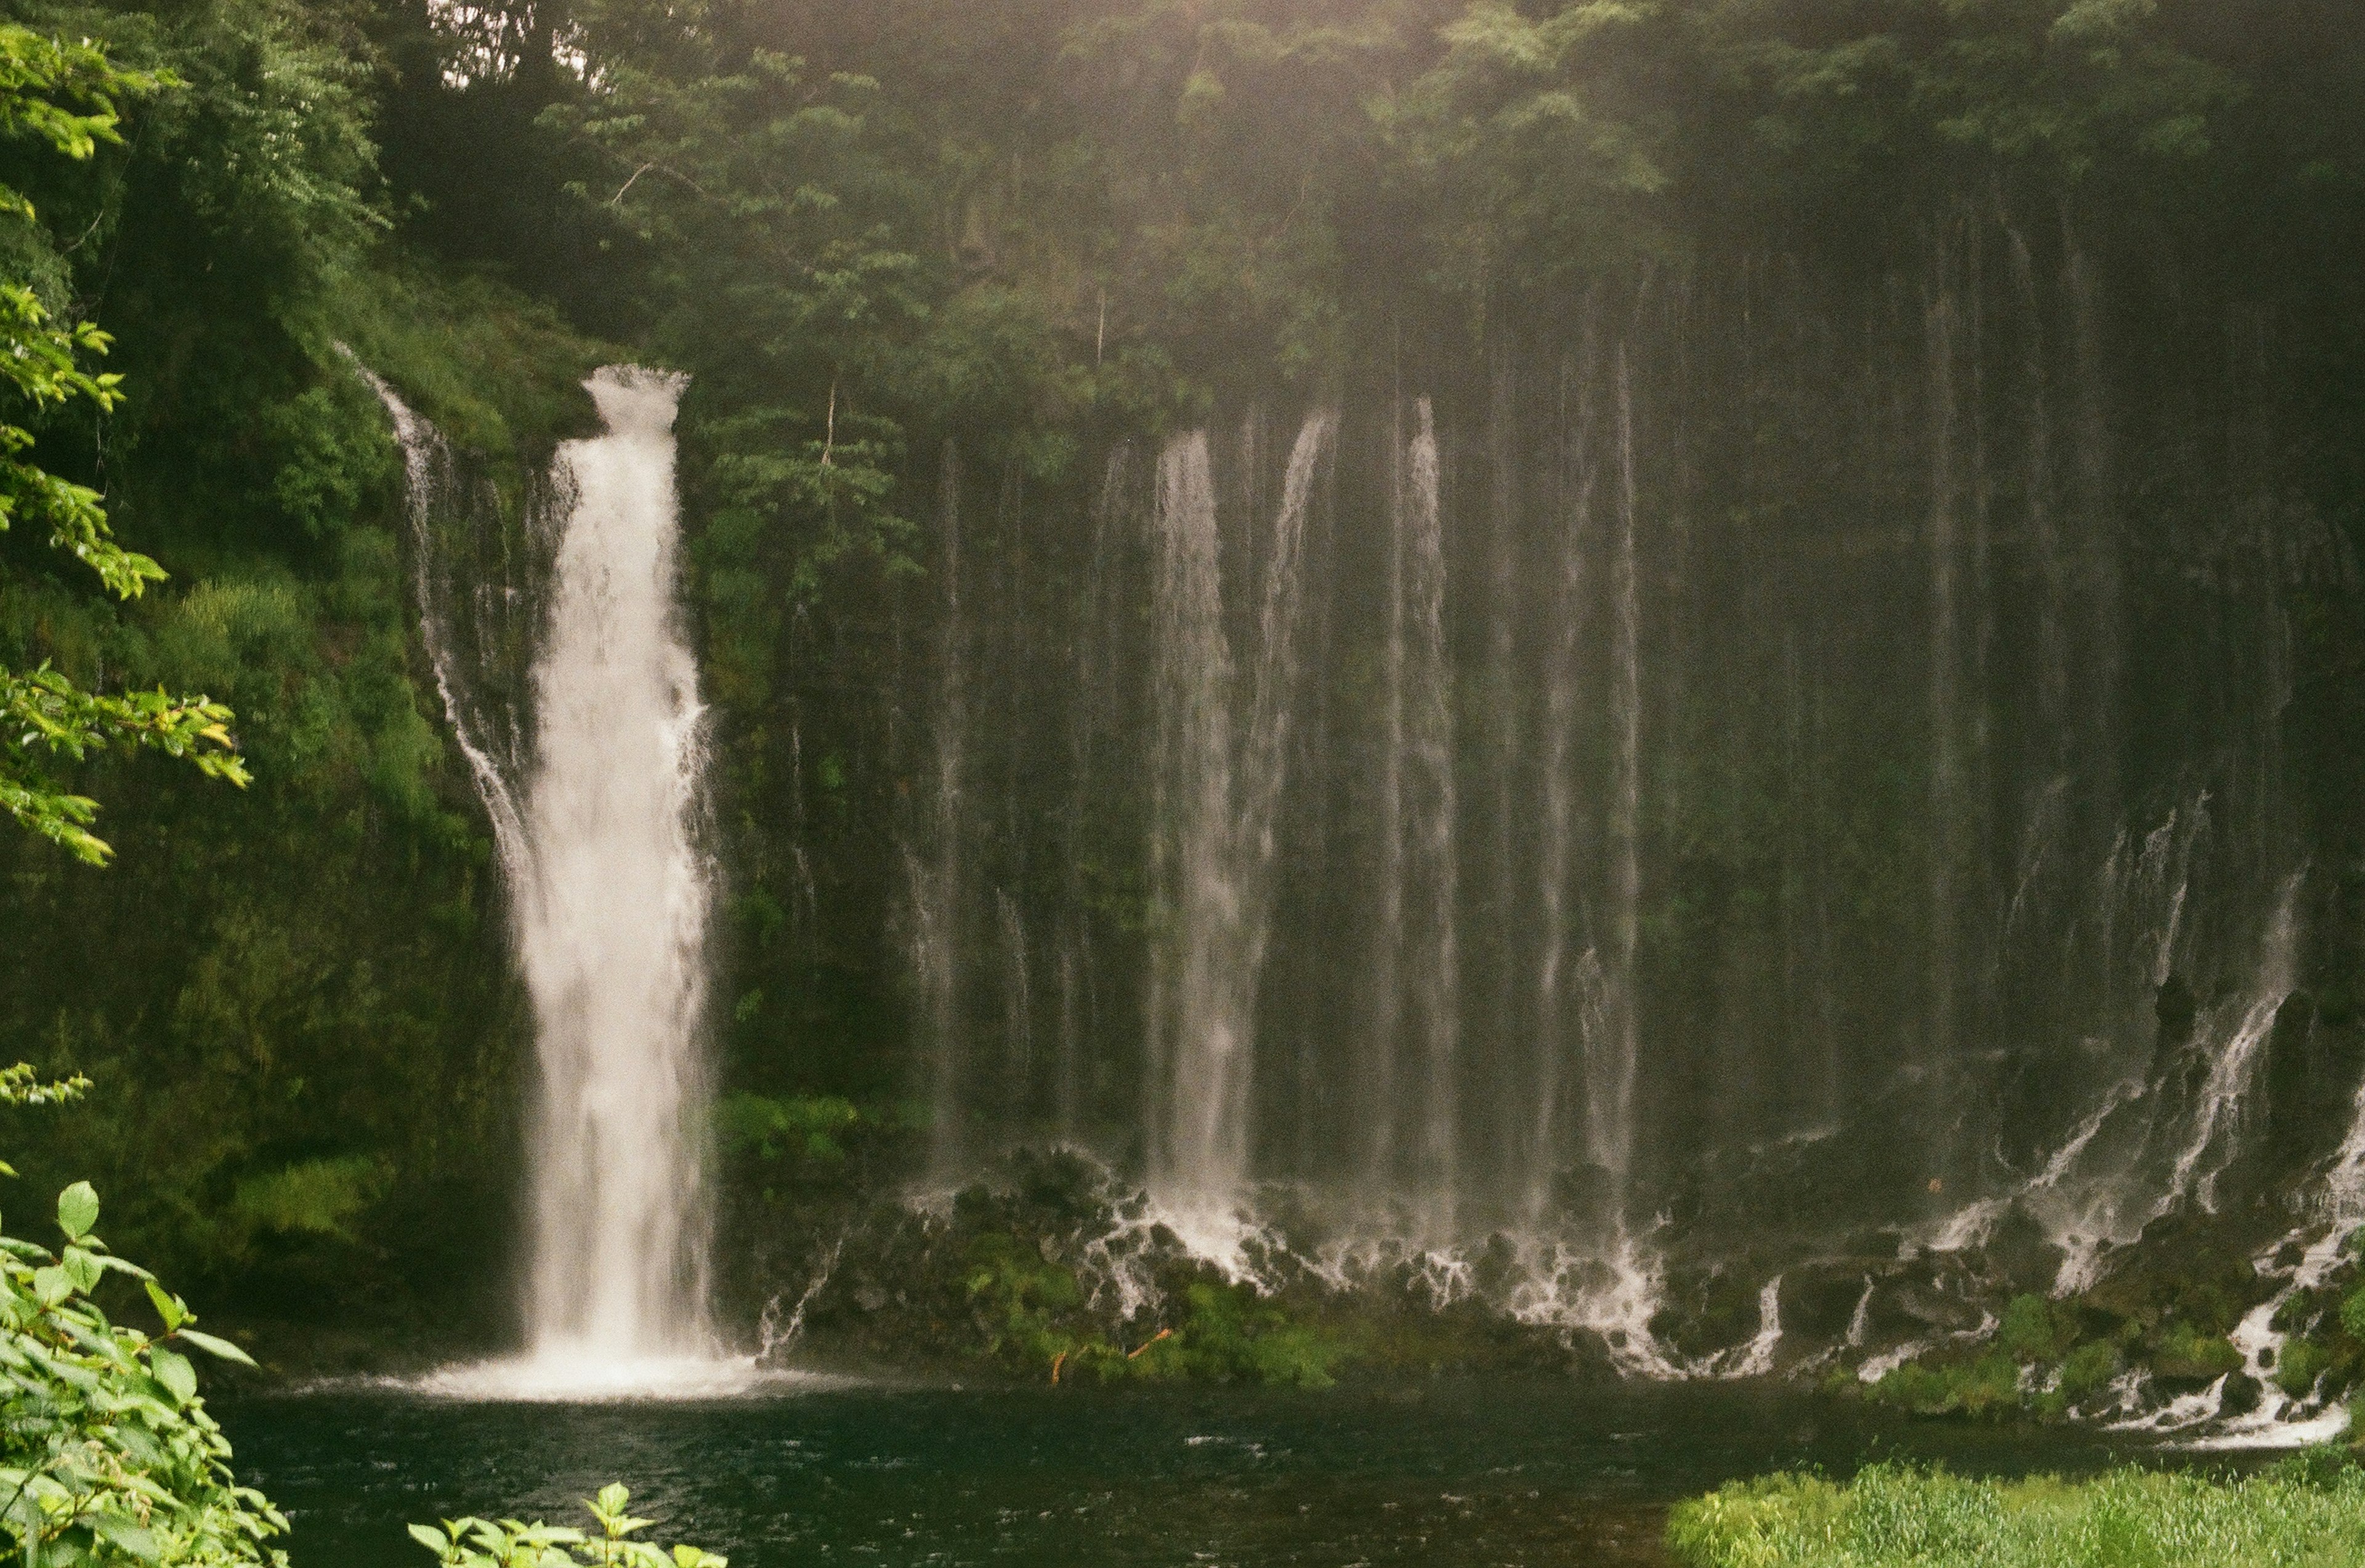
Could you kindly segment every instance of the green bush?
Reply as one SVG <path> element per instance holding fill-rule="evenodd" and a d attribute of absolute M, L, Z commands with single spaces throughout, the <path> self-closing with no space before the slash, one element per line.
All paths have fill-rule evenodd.
<path fill-rule="evenodd" d="M 1999 1349 L 1991 1349 L 1973 1362 L 1932 1364 L 1911 1361 L 1897 1368 L 1872 1385 L 1869 1393 L 1874 1401 L 1921 1415 L 1965 1414 L 1974 1416 L 2001 1416 L 2018 1409 L 2022 1404 L 2022 1368 L 2014 1359 Z"/>
<path fill-rule="evenodd" d="M 2352 1338 L 2365 1342 L 2365 1285 L 2360 1285 L 2342 1301 L 2339 1311 L 2339 1316 L 2342 1327 Z"/>
<path fill-rule="evenodd" d="M 2119 1374 L 2123 1363 L 2116 1347 L 2107 1341 L 2095 1341 L 2076 1348 L 2062 1361 L 2056 1391 L 2069 1404 L 2079 1404 L 2104 1388 Z"/>
<path fill-rule="evenodd" d="M 844 1137 L 866 1121 L 865 1114 L 848 1100 L 833 1096 L 771 1098 L 746 1092 L 724 1094 L 714 1109 L 714 1122 L 725 1151 L 773 1161 L 790 1154 L 823 1164 L 836 1164 L 845 1159 Z"/>
<path fill-rule="evenodd" d="M 355 1240 L 348 1224 L 382 1194 L 390 1174 L 380 1161 L 368 1156 L 305 1161 L 240 1182 L 231 1200 L 232 1219 L 250 1233 L 326 1237 L 346 1241 Z"/>
<path fill-rule="evenodd" d="M 28 1568 L 104 1568 L 138 1562 L 184 1568 L 283 1568 L 285 1554 L 268 1543 L 286 1530 L 286 1521 L 259 1493 L 237 1484 L 229 1467 L 230 1447 L 198 1394 L 196 1374 L 181 1346 L 245 1363 L 250 1360 L 237 1346 L 193 1328 L 195 1315 L 143 1270 L 114 1255 L 95 1233 L 101 1204 L 90 1185 L 79 1182 L 59 1195 L 55 1218 L 64 1244 L 55 1253 L 34 1243 L 0 1236 L 0 1485 L 9 1499 L 0 1509 L 0 1528 Z M 159 1338 L 112 1322 L 94 1298 L 110 1273 L 139 1280 L 163 1327 Z M 41 1085 L 23 1065 L 0 1073 L 0 1103 L 47 1103 L 78 1094 L 82 1081 Z"/>

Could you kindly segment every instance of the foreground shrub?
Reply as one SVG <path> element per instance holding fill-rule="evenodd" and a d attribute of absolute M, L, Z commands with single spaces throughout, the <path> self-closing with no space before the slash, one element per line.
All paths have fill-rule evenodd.
<path fill-rule="evenodd" d="M 1668 1526 L 1667 1544 L 1684 1568 L 2248 1568 L 2365 1562 L 2365 1470 L 2312 1454 L 2245 1480 L 2221 1481 L 2192 1474 L 2122 1470 L 2081 1484 L 2049 1477 L 2012 1482 L 1977 1481 L 1907 1467 L 1875 1465 L 1845 1485 L 1810 1475 L 1785 1473 L 1733 1484 L 1676 1506 Z"/>
<path fill-rule="evenodd" d="M 654 1521 L 632 1517 L 628 1512 L 629 1494 L 622 1484 L 611 1484 L 584 1504 L 599 1528 L 596 1532 L 508 1519 L 496 1522 L 470 1518 L 443 1521 L 440 1527 L 413 1524 L 410 1536 L 435 1554 L 440 1568 L 728 1568 L 727 1559 L 689 1545 L 676 1545 L 669 1550 L 633 1539 Z"/>
<path fill-rule="evenodd" d="M 55 1218 L 63 1244 L 56 1250 L 0 1235 L 0 1534 L 27 1568 L 154 1564 L 212 1568 L 275 1568 L 285 1557 L 270 1541 L 285 1530 L 285 1520 L 260 1494 L 237 1484 L 230 1468 L 230 1446 L 204 1405 L 185 1349 L 243 1362 L 249 1360 L 239 1347 L 193 1328 L 194 1314 L 145 1271 L 114 1255 L 95 1233 L 101 1204 L 89 1183 L 76 1182 L 59 1196 Z M 138 1281 L 163 1326 L 161 1338 L 114 1323 L 94 1297 L 111 1274 Z M 76 1097 L 85 1082 L 40 1083 L 28 1066 L 0 1070 L 0 1104 L 45 1104 Z"/>

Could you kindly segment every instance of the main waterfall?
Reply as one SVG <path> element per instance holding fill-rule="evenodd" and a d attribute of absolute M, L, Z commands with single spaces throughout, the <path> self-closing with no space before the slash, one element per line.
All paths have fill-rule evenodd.
<path fill-rule="evenodd" d="M 708 1093 L 699 1046 L 711 874 L 692 835 L 702 755 L 695 665 L 678 635 L 673 606 L 676 515 L 672 426 L 680 381 L 640 370 L 604 370 L 589 384 L 609 433 L 562 446 L 555 463 L 575 497 L 555 562 L 547 644 L 535 667 L 536 767 L 524 817 L 533 879 L 519 901 L 521 951 L 538 1020 L 541 1090 L 532 1129 L 533 1263 L 528 1306 L 529 1360 L 555 1374 L 635 1383 L 667 1372 L 661 1363 L 712 1355 L 704 1303 L 707 1231 L 702 1195 L 702 1124 Z"/>
<path fill-rule="evenodd" d="M 424 641 L 448 719 L 492 821 L 508 887 L 519 957 L 534 1013 L 538 1070 L 529 1132 L 530 1253 L 522 1356 L 439 1374 L 436 1389 L 499 1398 L 704 1394 L 745 1381 L 747 1363 L 721 1357 L 705 1305 L 709 1229 L 703 1131 L 711 1092 L 701 1047 L 712 871 L 696 834 L 704 750 L 697 672 L 674 609 L 678 530 L 672 427 L 682 378 L 641 369 L 611 366 L 587 383 L 607 432 L 560 445 L 552 467 L 545 518 L 529 518 L 524 543 L 547 551 L 545 582 L 454 586 L 451 554 L 485 544 L 465 534 L 503 525 L 460 478 L 439 434 L 374 376 L 405 449 Z M 488 627 L 522 599 L 536 604 L 522 630 Z M 513 664 L 505 688 L 492 654 L 507 642 Z"/>

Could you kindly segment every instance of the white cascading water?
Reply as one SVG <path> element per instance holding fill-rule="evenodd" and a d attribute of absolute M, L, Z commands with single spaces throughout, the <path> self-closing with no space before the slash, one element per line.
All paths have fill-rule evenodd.
<path fill-rule="evenodd" d="M 606 369 L 589 383 L 609 432 L 561 447 L 559 458 L 575 497 L 556 561 L 547 643 L 536 666 L 537 763 L 525 810 L 535 875 L 532 897 L 520 899 L 521 951 L 537 1016 L 542 1079 L 533 1127 L 533 1272 L 528 1312 L 531 1363 L 637 1383 L 669 1361 L 711 1359 L 713 1349 L 704 1305 L 707 1228 L 701 1179 L 707 1082 L 699 1041 L 712 872 L 693 837 L 703 754 L 696 666 L 679 633 L 674 606 L 677 512 L 672 429 L 681 380 L 643 371 Z"/>
<path fill-rule="evenodd" d="M 1561 1127 L 1562 1065 L 1583 1033 L 1582 1005 L 1588 974 L 1596 980 L 1590 990 L 1597 994 L 1598 959 L 1587 949 L 1582 973 L 1574 958 L 1573 918 L 1576 794 L 1572 765 L 1580 693 L 1580 634 L 1585 599 L 1584 550 L 1590 529 L 1594 476 L 1589 376 L 1580 391 L 1571 452 L 1570 492 L 1562 501 L 1564 535 L 1557 543 L 1559 570 L 1552 604 L 1553 639 L 1544 711 L 1543 813 L 1538 899 L 1543 930 L 1537 976 L 1534 1092 L 1525 1215 L 1531 1226 L 1546 1220 L 1554 1201 L 1554 1184 L 1565 1160 Z"/>
<path fill-rule="evenodd" d="M 1423 1110 L 1413 1171 L 1426 1226 L 1435 1237 L 1452 1236 L 1461 1163 L 1459 1145 L 1460 1000 L 1457 935 L 1458 868 L 1456 843 L 1455 722 L 1444 620 L 1446 582 L 1440 491 L 1440 457 L 1431 403 L 1425 396 L 1416 402 L 1416 428 L 1407 452 L 1397 521 L 1412 643 L 1407 666 L 1411 804 L 1406 822 L 1407 857 L 1421 916 L 1418 946 L 1407 953 L 1410 993 L 1418 1018 Z"/>
<path fill-rule="evenodd" d="M 1269 935 L 1275 813 L 1281 795 L 1296 674 L 1306 521 L 1317 472 L 1336 425 L 1335 415 L 1318 411 L 1304 423 L 1292 454 L 1264 571 L 1257 652 L 1245 722 L 1234 722 L 1234 663 L 1224 630 L 1217 518 L 1205 435 L 1177 437 L 1160 459 L 1157 516 L 1160 819 L 1176 824 L 1158 844 L 1153 863 L 1161 900 L 1171 912 L 1173 935 L 1154 958 L 1152 979 L 1151 1186 L 1178 1232 L 1202 1255 L 1236 1264 L 1242 1226 L 1239 1207 L 1248 1175 L 1250 1092 L 1256 988 Z"/>
<path fill-rule="evenodd" d="M 448 460 L 432 429 L 376 381 L 405 446 L 420 564 L 423 637 L 457 737 L 492 819 L 510 890 L 521 964 L 534 1006 L 539 1071 L 530 1135 L 531 1254 L 523 1355 L 436 1374 L 429 1388 L 465 1396 L 554 1398 L 707 1394 L 744 1383 L 751 1363 L 721 1356 L 705 1309 L 708 1217 L 703 1184 L 707 1078 L 700 1045 L 712 869 L 695 837 L 703 755 L 697 670 L 675 616 L 674 418 L 683 379 L 632 367 L 609 367 L 588 383 L 608 432 L 560 446 L 554 486 L 567 502 L 532 678 L 535 724 L 530 777 L 521 790 L 494 763 L 473 726 L 434 592 L 432 468 Z"/>
<path fill-rule="evenodd" d="M 1610 1176 L 1612 1209 L 1622 1221 L 1634 1150 L 1634 1104 L 1639 1058 L 1638 964 L 1640 934 L 1642 801 L 1640 609 L 1637 548 L 1638 496 L 1631 375 L 1623 345 L 1617 354 L 1616 411 L 1619 449 L 1618 523 L 1611 574 L 1614 600 L 1611 710 L 1614 738 L 1611 784 L 1611 945 L 1606 1027 L 1586 1039 L 1585 1072 L 1588 1156 Z"/>

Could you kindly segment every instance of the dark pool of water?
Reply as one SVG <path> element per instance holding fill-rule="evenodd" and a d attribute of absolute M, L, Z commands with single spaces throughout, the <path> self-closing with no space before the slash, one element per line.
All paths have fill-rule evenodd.
<path fill-rule="evenodd" d="M 1485 1568 L 1507 1563 L 1602 1568 L 1655 1562 L 1665 1504 L 1732 1478 L 1783 1466 L 1817 1465 L 1838 1474 L 1880 1454 L 1920 1456 L 1970 1473 L 2085 1473 L 2143 1450 L 2102 1436 L 1898 1421 L 1792 1392 L 1737 1387 L 1591 1388 L 1547 1379 L 1530 1383 L 1440 1383 L 1397 1389 L 1128 1391 L 843 1388 L 701 1405 L 473 1406 L 372 1391 L 250 1398 L 221 1407 L 243 1472 L 289 1511 L 295 1568 L 426 1568 L 427 1553 L 405 1537 L 403 1523 L 465 1513 L 580 1521 L 576 1501 L 610 1479 L 623 1479 L 664 1531 L 728 1554 L 734 1566 L 1026 1564 L 1029 1568 L 1298 1564 Z"/>

